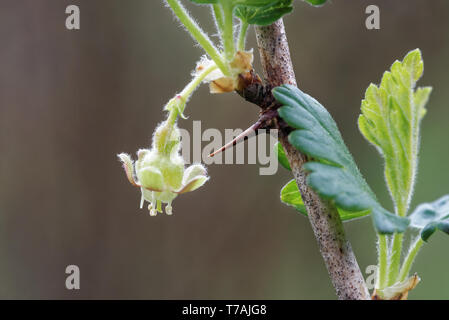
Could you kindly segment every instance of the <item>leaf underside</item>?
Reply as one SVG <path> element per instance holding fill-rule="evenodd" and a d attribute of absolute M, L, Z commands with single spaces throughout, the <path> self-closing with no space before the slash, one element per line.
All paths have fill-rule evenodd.
<path fill-rule="evenodd" d="M 221 4 L 230 4 L 234 11 L 235 16 L 245 23 L 252 25 L 259 25 L 264 26 L 269 25 L 293 11 L 293 0 L 190 0 L 190 2 L 201 5 L 207 4 L 212 5 Z M 320 6 L 325 4 L 328 0 L 302 0 L 305 2 L 313 6 Z"/>
<path fill-rule="evenodd" d="M 252 25 L 270 25 L 293 10 L 292 4 L 293 0 L 190 0 L 192 2 L 198 4 L 220 4 L 226 1 L 230 1 L 233 8 L 235 16 L 245 23 Z"/>
<path fill-rule="evenodd" d="M 236 7 L 235 12 L 236 17 L 245 22 L 252 25 L 269 25 L 273 23 L 285 15 L 289 13 L 293 10 L 292 0 L 279 0 L 260 7 L 253 7 L 245 5 L 240 5 Z"/>
<path fill-rule="evenodd" d="M 448 234 L 449 234 L 449 195 L 447 195 L 431 203 L 425 203 L 418 206 L 410 216 L 411 222 L 411 227 L 420 231 L 421 237 L 424 241 L 428 241 L 429 237 L 434 234 L 438 230 L 440 230 Z"/>
<path fill-rule="evenodd" d="M 281 118 L 295 130 L 288 137 L 290 143 L 301 152 L 314 160 L 304 165 L 304 169 L 308 171 L 307 183 L 313 189 L 324 199 L 332 200 L 339 209 L 352 213 L 351 219 L 365 216 L 370 212 L 373 218 L 375 226 L 379 233 L 386 234 L 405 231 L 409 223 L 409 219 L 397 216 L 389 212 L 379 204 L 374 194 L 362 176 L 343 140 L 335 122 L 325 108 L 317 101 L 294 86 L 284 85 L 274 89 L 273 94 L 277 101 L 283 105 L 278 111 Z"/>

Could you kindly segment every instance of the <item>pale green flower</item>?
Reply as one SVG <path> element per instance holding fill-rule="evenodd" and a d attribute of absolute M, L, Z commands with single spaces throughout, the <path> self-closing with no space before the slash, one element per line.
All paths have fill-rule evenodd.
<path fill-rule="evenodd" d="M 135 164 L 128 154 L 123 153 L 118 155 L 126 172 L 127 177 L 131 184 L 141 189 L 142 196 L 140 208 L 142 208 L 145 200 L 150 203 L 148 207 L 150 214 L 154 217 L 158 212 L 162 212 L 162 203 L 166 204 L 165 210 L 166 214 L 171 215 L 172 211 L 171 203 L 177 195 L 198 189 L 208 180 L 206 169 L 200 164 L 193 164 L 185 170 L 185 165 L 184 160 L 179 153 L 180 143 L 180 134 L 176 124 L 172 124 L 167 120 L 158 127 L 154 136 L 153 145 L 152 149 L 140 149 L 137 154 L 138 158 Z"/>

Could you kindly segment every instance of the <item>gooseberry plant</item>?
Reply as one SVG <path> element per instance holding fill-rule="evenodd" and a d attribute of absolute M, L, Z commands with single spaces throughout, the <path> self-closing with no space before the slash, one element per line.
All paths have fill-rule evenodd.
<path fill-rule="evenodd" d="M 378 236 L 378 276 L 372 299 L 406 299 L 409 291 L 417 285 L 419 278 L 416 274 L 410 276 L 411 268 L 419 250 L 435 231 L 440 230 L 449 234 L 449 195 L 434 202 L 420 205 L 409 215 L 417 168 L 421 121 L 425 115 L 431 88 L 415 88 L 423 73 L 424 68 L 421 52 L 417 49 L 408 53 L 402 61 L 396 61 L 383 76 L 379 86 L 371 84 L 366 91 L 358 124 L 362 135 L 379 150 L 385 161 L 385 181 L 394 203 L 394 212 L 390 212 L 380 203 L 360 172 L 331 115 L 318 101 L 297 88 L 281 18 L 293 10 L 292 0 L 189 0 L 194 4 L 209 6 L 216 25 L 219 41 L 218 47 L 199 26 L 179 0 L 164 0 L 186 30 L 206 53 L 197 63 L 192 80 L 163 107 L 168 116 L 155 130 L 151 149 L 139 149 L 135 163 L 126 153 L 118 154 L 129 182 L 141 190 L 141 209 L 147 200 L 150 214 L 154 216 L 163 211 L 163 204 L 167 214 L 173 214 L 172 202 L 178 195 L 195 190 L 204 185 L 209 178 L 203 165 L 196 163 L 186 168 L 184 160 L 180 155 L 181 137 L 178 126 L 178 118 L 187 119 L 184 115 L 187 103 L 194 92 L 203 83 L 208 83 L 212 94 L 236 92 L 248 101 L 258 105 L 261 109 L 258 121 L 233 141 L 217 152 L 221 151 L 259 129 L 279 129 L 280 135 L 276 150 L 279 161 L 286 169 L 293 171 L 294 178 L 281 189 L 281 200 L 309 218 L 333 284 L 340 299 L 366 299 L 370 297 L 349 243 L 345 238 L 341 222 L 371 216 Z M 253 51 L 246 49 L 247 31 L 252 24 L 255 28 L 263 67 L 264 83 L 253 68 Z M 410 234 L 412 240 L 407 253 L 403 256 L 404 234 Z M 314 6 L 323 5 L 327 0 L 303 0 Z M 236 20 L 240 24 L 236 33 Z"/>

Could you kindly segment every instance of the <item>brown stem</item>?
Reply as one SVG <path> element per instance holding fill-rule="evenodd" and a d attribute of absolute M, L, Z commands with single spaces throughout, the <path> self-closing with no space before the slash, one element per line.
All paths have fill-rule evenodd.
<path fill-rule="evenodd" d="M 284 148 L 308 213 L 308 216 L 328 271 L 339 299 L 366 300 L 370 297 L 361 272 L 350 244 L 346 238 L 342 222 L 336 209 L 331 203 L 324 201 L 312 190 L 306 185 L 306 174 L 302 169 L 302 165 L 307 161 L 306 157 L 296 150 L 288 141 L 288 129 L 280 125 L 280 140 Z M 296 80 L 290 56 L 290 52 L 282 18 L 270 26 L 256 27 L 256 35 L 265 79 L 267 87 L 272 88 L 284 84 L 291 84 L 296 86 Z"/>

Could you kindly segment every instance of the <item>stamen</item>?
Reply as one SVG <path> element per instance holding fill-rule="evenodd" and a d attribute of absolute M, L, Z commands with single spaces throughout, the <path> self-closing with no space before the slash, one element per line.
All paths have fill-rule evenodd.
<path fill-rule="evenodd" d="M 144 204 L 145 199 L 144 198 L 143 194 L 141 194 L 140 209 L 142 209 Z M 149 208 L 151 205 L 150 203 Z"/>
<path fill-rule="evenodd" d="M 171 203 L 170 203 L 166 205 L 165 210 L 166 214 L 168 215 L 172 215 L 173 213 Z"/>

